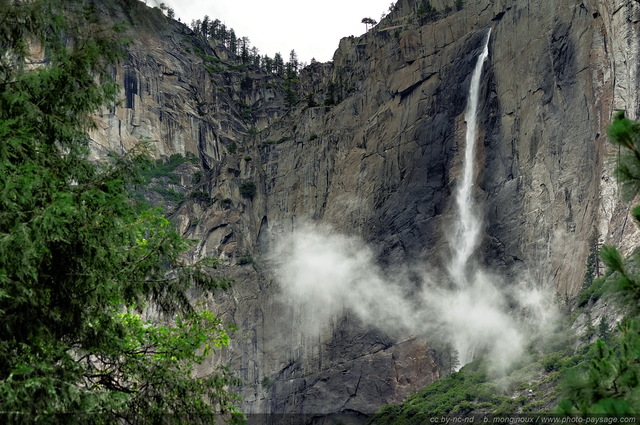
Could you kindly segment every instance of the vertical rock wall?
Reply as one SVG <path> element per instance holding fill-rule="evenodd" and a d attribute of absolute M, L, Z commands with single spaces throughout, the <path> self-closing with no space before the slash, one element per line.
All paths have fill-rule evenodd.
<path fill-rule="evenodd" d="M 486 193 L 490 240 L 488 250 L 495 254 L 492 262 L 498 267 L 517 263 L 535 274 L 541 282 L 555 286 L 560 293 L 575 294 L 581 287 L 589 251 L 595 248 L 595 241 L 630 245 L 634 229 L 626 224 L 627 207 L 619 198 L 612 173 L 616 153 L 606 140 L 606 128 L 615 109 L 627 109 L 632 117 L 637 109 L 637 35 L 633 34 L 633 17 L 638 15 L 638 4 L 633 2 L 585 2 L 573 5 L 557 2 L 516 2 L 503 13 L 495 24 L 491 65 L 492 75 L 488 95 L 486 154 L 483 188 Z"/>
<path fill-rule="evenodd" d="M 94 135 L 98 146 L 113 150 L 127 149 L 139 138 L 150 139 L 158 156 L 189 152 L 198 154 L 206 177 L 200 188 L 211 196 L 211 202 L 187 201 L 174 216 L 184 234 L 199 241 L 195 255 L 215 255 L 225 260 L 238 283 L 233 290 L 207 302 L 239 328 L 229 349 L 219 355 L 243 378 L 244 411 L 251 413 L 371 413 L 381 404 L 399 400 L 440 375 L 437 357 L 428 338 L 390 335 L 363 325 L 347 311 L 332 320 L 319 337 L 309 337 L 295 318 L 295 307 L 278 302 L 279 289 L 265 260 L 270 241 L 309 220 L 331 224 L 336 231 L 363 238 L 373 248 L 381 265 L 440 263 L 449 254 L 444 230 L 450 220 L 453 192 L 462 159 L 466 100 L 471 72 L 487 27 L 493 29 L 481 96 L 482 141 L 477 158 L 478 197 L 486 217 L 484 263 L 513 277 L 525 273 L 563 294 L 575 294 L 582 284 L 588 254 L 597 241 L 633 246 L 637 238 L 635 227 L 627 221 L 627 205 L 621 201 L 611 172 L 616 152 L 606 142 L 606 127 L 615 109 L 627 109 L 633 118 L 640 114 L 638 95 L 638 33 L 640 5 L 635 1 L 613 0 L 502 0 L 490 2 L 467 0 L 462 11 L 447 10 L 447 0 L 430 2 L 443 13 L 431 23 L 417 20 L 418 1 L 399 0 L 398 9 L 365 35 L 342 39 L 331 64 L 314 64 L 300 74 L 301 93 L 320 106 L 285 108 L 281 90 L 267 77 L 254 72 L 230 72 L 212 76 L 205 58 L 227 59 L 227 53 L 200 43 L 182 27 L 157 16 L 139 30 L 128 59 L 115 72 L 124 89 L 122 106 L 101 116 L 102 128 Z M 257 190 L 251 197 L 239 193 L 243 182 L 255 182 Z M 249 266 L 232 266 L 242 256 L 253 256 L 256 262 Z M 241 105 L 251 105 L 252 117 L 243 118 Z M 121 6 L 110 13 L 126 16 Z M 228 149 L 233 142 L 239 147 L 236 153 Z"/>

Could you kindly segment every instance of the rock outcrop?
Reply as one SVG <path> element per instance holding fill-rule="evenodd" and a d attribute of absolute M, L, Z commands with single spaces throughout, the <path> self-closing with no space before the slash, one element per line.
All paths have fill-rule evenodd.
<path fill-rule="evenodd" d="M 197 155 L 206 178 L 195 188 L 210 195 L 210 201 L 187 200 L 174 215 L 185 235 L 200 240 L 194 255 L 211 255 L 224 259 L 237 282 L 233 290 L 208 302 L 239 328 L 229 350 L 220 354 L 247 384 L 240 390 L 247 413 L 372 413 L 379 405 L 399 400 L 440 375 L 440 365 L 428 339 L 392 336 L 363 325 L 348 313 L 334 319 L 322 336 L 309 338 L 295 322 L 281 323 L 293 307 L 278 302 L 279 286 L 274 282 L 267 257 L 270 242 L 308 220 L 330 224 L 336 231 L 359 236 L 373 246 L 380 264 L 390 267 L 402 263 L 439 265 L 449 253 L 444 230 L 451 219 L 452 197 L 464 149 L 464 114 L 470 75 L 487 28 L 493 28 L 481 97 L 481 144 L 477 157 L 477 193 L 486 221 L 483 260 L 487 266 L 513 276 L 525 272 L 562 294 L 574 295 L 582 286 L 588 254 L 597 243 L 615 243 L 630 248 L 638 235 L 627 219 L 627 206 L 620 198 L 612 173 L 616 152 L 606 143 L 606 126 L 616 109 L 626 109 L 633 118 L 639 116 L 637 26 L 640 21 L 640 3 L 621 0 L 546 1 L 538 0 L 466 1 L 462 10 L 453 10 L 446 0 L 431 1 L 440 15 L 428 19 L 416 16 L 419 1 L 399 0 L 396 10 L 363 36 L 342 39 L 331 63 L 310 65 L 300 73 L 300 97 L 313 101 L 288 110 L 276 78 L 234 64 L 232 54 L 198 39 L 186 27 L 130 1 L 114 1 L 104 12 L 131 21 L 136 33 L 127 58 L 114 72 L 124 88 L 122 106 L 101 115 L 102 128 L 94 136 L 98 146 L 113 150 L 129 149 L 139 138 L 150 139 L 157 157 L 189 152 Z M 252 257 L 254 264 L 233 267 L 239 259 Z M 246 182 L 255 184 L 255 194 L 240 190 Z"/>

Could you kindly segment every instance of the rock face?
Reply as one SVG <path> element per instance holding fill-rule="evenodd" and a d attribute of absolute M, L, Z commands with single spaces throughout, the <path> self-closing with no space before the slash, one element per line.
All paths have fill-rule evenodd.
<path fill-rule="evenodd" d="M 335 318 L 322 335 L 310 338 L 296 322 L 282 323 L 293 307 L 278 302 L 280 289 L 273 279 L 267 255 L 271 241 L 310 220 L 330 224 L 336 231 L 360 237 L 375 249 L 379 263 L 388 268 L 398 264 L 441 263 L 449 253 L 444 230 L 452 215 L 452 192 L 459 174 L 464 146 L 464 113 L 471 72 L 488 27 L 492 29 L 481 94 L 481 140 L 477 158 L 477 194 L 486 222 L 482 255 L 485 265 L 508 274 L 527 273 L 563 294 L 573 295 L 582 287 L 588 255 L 596 243 L 615 243 L 630 248 L 638 233 L 627 220 L 627 205 L 620 199 L 612 172 L 616 152 L 606 143 L 606 126 L 616 109 L 626 109 L 632 118 L 640 115 L 638 61 L 640 3 L 621 0 L 585 0 L 578 2 L 539 0 L 466 1 L 462 10 L 453 10 L 446 0 L 430 2 L 441 14 L 427 22 L 416 17 L 419 1 L 399 0 L 396 10 L 365 35 L 342 39 L 331 63 L 309 65 L 300 74 L 300 96 L 322 106 L 286 108 L 277 80 L 249 68 L 238 70 L 228 51 L 198 40 L 187 28 L 163 17 L 158 10 L 133 13 L 131 2 L 120 0 L 104 12 L 132 21 L 137 33 L 127 60 L 114 71 L 124 88 L 123 105 L 101 116 L 102 129 L 95 134 L 97 144 L 111 150 L 129 149 L 138 138 L 151 139 L 157 157 L 190 152 L 197 155 L 206 178 L 196 188 L 210 195 L 210 202 L 185 201 L 174 216 L 184 234 L 200 241 L 194 254 L 224 258 L 237 282 L 236 288 L 209 301 L 218 312 L 240 327 L 229 349 L 220 354 L 248 385 L 239 390 L 247 413 L 373 413 L 381 404 L 397 401 L 441 375 L 441 366 L 429 342 L 409 335 L 400 338 L 363 325 L 348 313 Z M 255 183 L 255 195 L 241 192 L 242 183 Z M 233 267 L 240 258 L 252 256 L 255 264 Z"/>

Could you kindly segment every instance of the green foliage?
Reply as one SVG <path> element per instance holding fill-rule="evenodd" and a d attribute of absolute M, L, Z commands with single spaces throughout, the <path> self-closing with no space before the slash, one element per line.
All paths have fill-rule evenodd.
<path fill-rule="evenodd" d="M 604 288 L 616 298 L 628 315 L 619 323 L 617 334 L 611 333 L 606 318 L 602 318 L 597 329 L 591 323 L 588 327 L 588 332 L 598 336 L 599 340 L 589 346 L 590 350 L 587 359 L 568 372 L 563 380 L 563 391 L 565 396 L 559 406 L 561 412 L 573 414 L 632 414 L 640 412 L 640 322 L 638 318 L 639 286 L 635 276 L 627 270 L 635 268 L 633 259 L 623 263 L 621 255 L 612 247 L 603 247 L 602 258 L 605 263 L 620 270 L 611 274 L 604 282 Z M 587 313 L 587 321 L 591 322 L 591 317 Z"/>
<path fill-rule="evenodd" d="M 603 246 L 601 250 L 601 257 L 606 266 L 607 266 L 611 269 L 620 273 L 624 273 L 624 267 L 622 257 L 616 248 L 611 246 Z"/>
<path fill-rule="evenodd" d="M 224 67 L 215 65 L 205 64 L 205 68 L 209 74 L 213 76 L 214 75 L 224 71 L 225 69 Z"/>
<path fill-rule="evenodd" d="M 172 154 L 166 161 L 161 159 L 156 160 L 155 163 L 147 161 L 147 162 L 141 164 L 140 171 L 140 176 L 142 179 L 142 183 L 148 183 L 154 179 L 167 178 L 169 183 L 176 184 L 180 183 L 179 177 L 174 172 L 178 166 L 186 162 L 196 163 L 198 161 L 193 154 L 188 154 L 186 157 L 181 154 Z"/>
<path fill-rule="evenodd" d="M 588 287 L 581 291 L 577 298 L 577 303 L 579 307 L 586 307 L 590 303 L 594 302 L 601 298 L 604 293 L 605 289 L 605 284 L 606 278 L 602 277 L 603 278 L 594 279 Z"/>
<path fill-rule="evenodd" d="M 328 84 L 327 89 L 325 100 L 324 102 L 325 106 L 333 106 L 340 102 L 337 99 L 337 86 L 335 82 L 331 80 Z"/>
<path fill-rule="evenodd" d="M 624 111 L 620 111 L 615 116 L 613 121 L 607 129 L 607 133 L 611 141 L 623 149 L 620 154 L 616 171 L 619 184 L 621 185 L 622 193 L 627 200 L 631 200 L 640 190 L 640 123 L 626 119 Z"/>
<path fill-rule="evenodd" d="M 245 197 L 253 197 L 256 193 L 256 186 L 254 182 L 252 181 L 246 181 L 242 183 L 241 183 L 239 188 L 240 192 L 241 195 Z"/>
<path fill-rule="evenodd" d="M 459 371 L 438 380 L 409 398 L 403 404 L 383 406 L 370 421 L 371 424 L 394 424 L 399 425 L 406 424 L 429 423 L 429 418 L 447 416 L 445 415 L 467 413 L 479 408 L 497 413 L 511 413 L 521 401 L 514 400 L 505 395 L 501 395 L 501 390 L 497 385 L 491 382 L 487 374 L 486 366 L 482 360 L 477 360 L 464 367 Z"/>
<path fill-rule="evenodd" d="M 276 145 L 284 143 L 292 139 L 288 136 L 283 136 L 276 140 L 271 140 L 263 142 L 263 145 L 267 146 L 272 145 Z"/>
<path fill-rule="evenodd" d="M 141 212 L 128 193 L 130 182 L 144 178 L 136 174 L 145 152 L 136 149 L 123 156 L 111 156 L 98 165 L 90 161 L 87 130 L 93 127 L 92 114 L 101 108 L 113 106 L 117 92 L 109 65 L 118 60 L 123 51 L 119 37 L 91 8 L 80 8 L 76 2 L 65 2 L 66 11 L 58 1 L 40 0 L 32 2 L 0 2 L 0 163 L 0 412 L 14 412 L 28 423 L 52 423 L 55 415 L 64 414 L 64 422 L 121 423 L 125 421 L 165 422 L 167 413 L 172 413 L 172 423 L 190 423 L 211 418 L 221 410 L 237 415 L 227 386 L 237 382 L 225 371 L 193 379 L 194 370 L 212 351 L 228 343 L 228 333 L 217 318 L 192 306 L 185 293 L 194 286 L 206 291 L 228 286 L 229 281 L 210 278 L 210 261 L 186 267 L 180 257 L 189 245 L 171 226 L 158 209 Z M 27 40 L 44 46 L 46 62 L 36 67 L 26 67 Z M 154 323 L 141 319 L 141 313 L 150 302 L 168 317 L 166 323 Z"/>
<path fill-rule="evenodd" d="M 236 102 L 236 105 L 238 109 L 238 111 L 241 117 L 246 121 L 250 121 L 254 118 L 253 117 L 255 111 L 250 106 L 243 102 Z"/>
<path fill-rule="evenodd" d="M 288 72 L 285 77 L 284 81 L 282 83 L 282 87 L 285 93 L 285 100 L 287 107 L 291 108 L 295 106 L 299 99 L 298 88 L 299 80 L 296 74 L 292 72 Z"/>
<path fill-rule="evenodd" d="M 366 31 L 368 31 L 370 25 L 372 28 L 379 23 L 375 20 L 369 17 L 366 17 L 362 19 L 361 23 L 364 23 L 366 27 Z"/>
<path fill-rule="evenodd" d="M 213 200 L 209 194 L 205 192 L 200 190 L 196 190 L 189 193 L 189 198 L 205 204 L 208 205 L 212 205 L 213 201 Z"/>
<path fill-rule="evenodd" d="M 162 196 L 164 200 L 177 204 L 182 203 L 185 199 L 184 195 L 178 192 L 173 189 L 164 187 L 155 187 L 151 189 Z"/>
<path fill-rule="evenodd" d="M 247 65 L 240 64 L 242 65 L 228 65 L 228 67 L 230 70 L 239 71 L 246 71 L 247 69 Z"/>
<path fill-rule="evenodd" d="M 571 355 L 571 351 L 567 349 L 562 349 L 550 353 L 542 357 L 541 364 L 546 372 L 554 372 L 563 371 L 573 367 L 585 359 L 581 354 Z"/>
<path fill-rule="evenodd" d="M 245 257 L 240 257 L 237 262 L 238 265 L 246 265 L 251 264 L 253 263 L 253 259 L 251 256 L 247 256 Z"/>
<path fill-rule="evenodd" d="M 251 90 L 253 86 L 253 79 L 249 76 L 248 72 L 243 79 L 242 78 L 240 86 L 241 90 L 243 90 L 248 91 L 246 90 Z"/>
<path fill-rule="evenodd" d="M 290 108 L 294 107 L 299 102 L 299 92 L 298 94 L 299 87 L 298 68 L 299 64 L 295 50 L 290 51 L 290 60 L 287 62 L 285 70 L 284 79 L 282 83 L 282 87 L 285 93 L 285 99 L 286 105 Z"/>
<path fill-rule="evenodd" d="M 599 275 L 599 256 L 597 231 L 595 229 L 590 239 L 590 248 L 588 257 L 586 263 L 586 268 L 587 268 L 583 282 L 583 288 L 589 287 L 592 283 L 595 278 Z"/>
<path fill-rule="evenodd" d="M 458 351 L 450 344 L 446 344 L 440 351 L 441 353 L 439 361 L 441 367 L 444 372 L 450 374 L 455 372 L 460 366 L 459 355 Z"/>
<path fill-rule="evenodd" d="M 193 174 L 191 182 L 192 185 L 197 185 L 201 182 L 204 177 L 204 175 L 202 171 L 198 171 Z"/>
<path fill-rule="evenodd" d="M 337 80 L 330 80 L 327 86 L 324 102 L 325 106 L 333 106 L 338 104 L 342 102 L 345 97 L 345 93 L 349 94 L 356 90 L 353 88 L 347 88 L 343 78 L 342 74 L 339 74 Z"/>
<path fill-rule="evenodd" d="M 318 103 L 316 102 L 312 93 L 308 93 L 307 96 L 307 106 L 308 108 L 312 108 L 318 106 Z"/>
<path fill-rule="evenodd" d="M 421 26 L 427 23 L 436 20 L 439 16 L 438 11 L 431 4 L 428 0 L 420 4 L 416 12 L 416 16 Z"/>
<path fill-rule="evenodd" d="M 609 323 L 606 317 L 602 317 L 598 325 L 598 338 L 605 342 L 605 343 L 610 344 L 612 341 L 612 337 Z"/>
<path fill-rule="evenodd" d="M 194 154 L 188 153 L 186 157 L 181 154 L 173 154 L 166 160 L 160 159 L 153 161 L 143 158 L 138 164 L 138 175 L 136 179 L 136 188 L 134 192 L 135 197 L 142 202 L 145 198 L 145 193 L 154 192 L 160 195 L 164 200 L 175 204 L 179 204 L 185 200 L 185 196 L 174 189 L 165 186 L 166 184 L 179 185 L 182 183 L 179 175 L 175 173 L 177 167 L 186 162 L 197 163 L 197 159 Z M 198 171 L 194 175 L 191 183 L 199 174 L 198 178 L 202 178 L 202 173 Z M 162 185 L 156 184 L 150 184 L 157 180 L 161 181 Z"/>
<path fill-rule="evenodd" d="M 464 5 L 464 0 L 456 0 L 455 3 L 455 9 L 459 11 L 463 9 Z"/>
<path fill-rule="evenodd" d="M 599 339 L 592 347 L 591 358 L 588 365 L 582 364 L 569 372 L 563 382 L 563 386 L 566 396 L 559 406 L 560 412 L 572 414 L 611 414 L 616 415 L 637 413 L 640 400 L 640 392 L 638 386 L 640 350 L 637 321 L 627 321 L 621 325 L 622 331 L 622 344 L 615 350 L 609 347 L 605 341 Z"/>

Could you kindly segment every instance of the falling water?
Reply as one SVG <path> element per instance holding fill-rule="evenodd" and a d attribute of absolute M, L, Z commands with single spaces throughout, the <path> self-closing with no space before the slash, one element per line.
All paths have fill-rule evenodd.
<path fill-rule="evenodd" d="M 451 242 L 453 258 L 449 267 L 449 274 L 455 285 L 459 288 L 464 288 L 468 286 L 468 275 L 469 261 L 480 241 L 481 225 L 481 218 L 475 214 L 475 205 L 473 201 L 475 148 L 477 135 L 477 114 L 481 74 L 483 65 L 488 56 L 488 47 L 491 30 L 489 28 L 482 53 L 478 57 L 472 76 L 469 91 L 467 108 L 465 113 L 466 127 L 466 147 L 463 165 L 463 175 L 457 189 L 456 199 L 457 215 L 453 228 L 453 232 L 450 242 Z"/>
<path fill-rule="evenodd" d="M 488 56 L 488 47 L 491 30 L 488 30 L 483 50 L 479 56 L 472 74 L 465 117 L 466 124 L 465 153 L 463 164 L 462 177 L 458 184 L 456 195 L 457 214 L 452 229 L 450 240 L 452 251 L 452 258 L 448 268 L 449 277 L 457 290 L 452 296 L 451 310 L 456 311 L 454 322 L 457 330 L 470 328 L 469 320 L 478 320 L 480 316 L 484 316 L 484 311 L 472 311 L 478 307 L 469 297 L 471 293 L 482 292 L 492 288 L 491 283 L 481 280 L 482 270 L 472 270 L 473 265 L 471 261 L 473 255 L 480 242 L 482 219 L 476 212 L 477 208 L 473 198 L 475 166 L 474 167 L 477 132 L 477 113 L 480 94 L 480 83 L 483 65 Z M 454 346 L 458 353 L 461 366 L 473 360 L 479 342 L 475 335 L 470 335 L 465 331 L 454 336 Z"/>
<path fill-rule="evenodd" d="M 283 289 L 282 302 L 298 307 L 290 320 L 305 339 L 311 332 L 317 340 L 325 333 L 329 323 L 349 309 L 364 323 L 376 326 L 392 335 L 422 335 L 444 343 L 457 355 L 461 367 L 485 353 L 491 361 L 492 372 L 502 373 L 523 354 L 530 335 L 541 335 L 555 317 L 547 296 L 535 287 L 531 289 L 509 279 L 507 286 L 501 277 L 484 269 L 472 260 L 481 240 L 483 218 L 477 211 L 473 197 L 475 148 L 477 135 L 477 115 L 482 67 L 488 56 L 489 31 L 472 74 L 466 113 L 466 150 L 456 194 L 455 220 L 449 230 L 452 253 L 447 269 L 448 278 L 456 285 L 443 285 L 440 271 L 425 271 L 422 291 L 413 290 L 408 297 L 404 289 L 415 288 L 415 280 L 407 281 L 404 273 L 388 274 L 381 271 L 372 250 L 360 241 L 317 226 L 301 226 L 288 238 L 283 239 L 274 253 L 274 262 L 283 261 L 277 270 L 278 280 Z"/>

